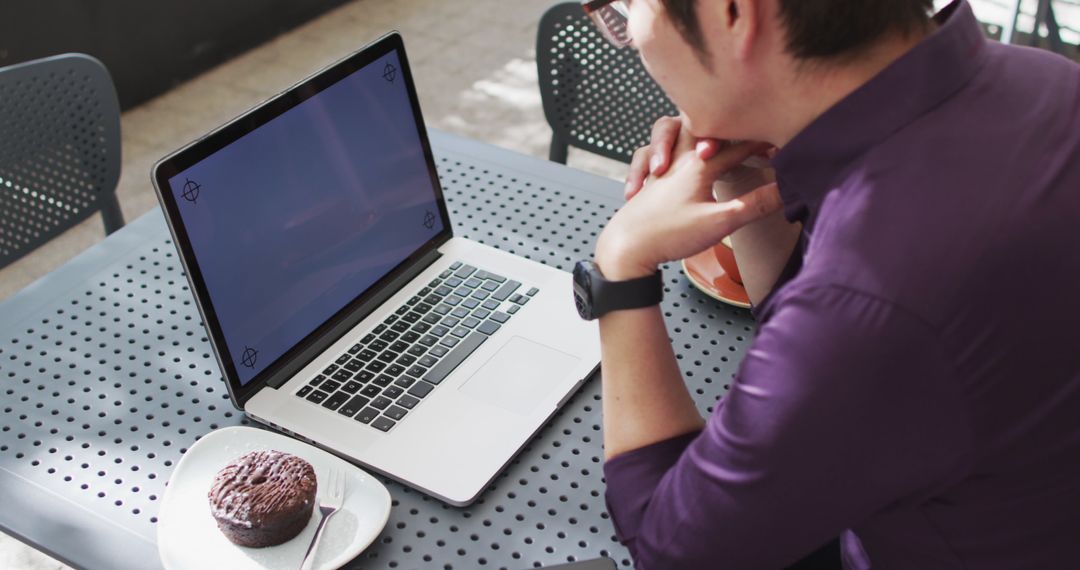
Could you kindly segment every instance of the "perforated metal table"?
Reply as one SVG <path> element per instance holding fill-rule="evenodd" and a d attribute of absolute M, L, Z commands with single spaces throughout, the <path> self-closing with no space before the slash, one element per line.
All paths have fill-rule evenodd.
<path fill-rule="evenodd" d="M 220 427 L 249 423 L 230 403 L 161 213 L 155 210 L 141 218 L 0 305 L 0 385 L 4 391 L 0 419 L 0 528 L 74 566 L 93 568 L 158 568 L 155 540 L 156 516 L 167 479 L 183 452 L 201 436 Z M 599 380 L 594 378 L 564 407 L 470 508 L 454 508 L 387 480 L 394 504 L 383 535 L 350 566 L 358 568 L 529 568 L 606 555 L 629 567 L 629 555 L 616 540 L 603 500 Z M 617 182 L 433 130 L 431 138 L 456 233 L 565 270 L 590 253 L 600 229 L 622 201 Z M 663 306 L 681 368 L 703 415 L 724 392 L 751 337 L 752 323 L 748 312 L 721 304 L 692 288 L 675 263 L 665 267 L 666 296 Z"/>

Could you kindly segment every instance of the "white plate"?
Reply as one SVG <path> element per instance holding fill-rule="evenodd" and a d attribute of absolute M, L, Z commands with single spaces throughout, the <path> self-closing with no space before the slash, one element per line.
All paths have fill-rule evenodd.
<path fill-rule="evenodd" d="M 239 569 L 295 569 L 300 567 L 305 552 L 312 538 L 320 516 L 317 505 L 305 529 L 296 537 L 280 545 L 258 549 L 237 546 L 228 540 L 218 528 L 211 514 L 207 495 L 215 475 L 228 464 L 240 456 L 251 451 L 271 449 L 293 454 L 307 460 L 315 470 L 321 498 L 330 468 L 340 469 L 349 475 L 343 507 L 327 523 L 316 557 L 314 567 L 320 569 L 338 568 L 358 556 L 380 533 L 388 520 L 391 504 L 389 492 L 379 481 L 355 466 L 329 453 L 293 439 L 264 430 L 244 427 L 230 427 L 217 430 L 203 437 L 184 454 L 172 475 L 163 498 L 157 526 L 159 554 L 165 569 L 172 570 L 219 568 Z"/>

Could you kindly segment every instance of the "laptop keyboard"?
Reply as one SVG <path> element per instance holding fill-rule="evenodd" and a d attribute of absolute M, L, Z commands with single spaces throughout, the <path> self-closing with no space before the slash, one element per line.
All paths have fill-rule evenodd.
<path fill-rule="evenodd" d="M 534 287 L 525 290 L 521 283 L 456 261 L 405 303 L 296 392 L 297 396 L 382 431 L 389 431 L 438 386 L 448 375 L 527 303 L 539 290 Z"/>

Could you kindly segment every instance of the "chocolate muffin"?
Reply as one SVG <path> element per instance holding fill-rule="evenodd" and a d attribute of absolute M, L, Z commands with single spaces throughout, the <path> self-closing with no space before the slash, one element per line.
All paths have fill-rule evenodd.
<path fill-rule="evenodd" d="M 317 486 L 314 470 L 310 463 L 294 455 L 272 450 L 251 452 L 240 457 L 220 471 L 215 477 L 208 495 L 211 511 L 220 529 L 230 541 L 238 545 L 255 548 L 277 545 L 289 540 L 301 532 L 307 524 L 314 508 Z"/>

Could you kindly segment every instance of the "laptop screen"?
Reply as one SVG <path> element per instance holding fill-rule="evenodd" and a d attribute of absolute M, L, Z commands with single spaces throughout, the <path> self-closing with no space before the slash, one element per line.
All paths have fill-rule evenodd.
<path fill-rule="evenodd" d="M 437 199 L 396 49 L 392 50 L 168 179 L 169 184 L 218 321 L 227 352 L 243 386 L 444 230 Z"/>

